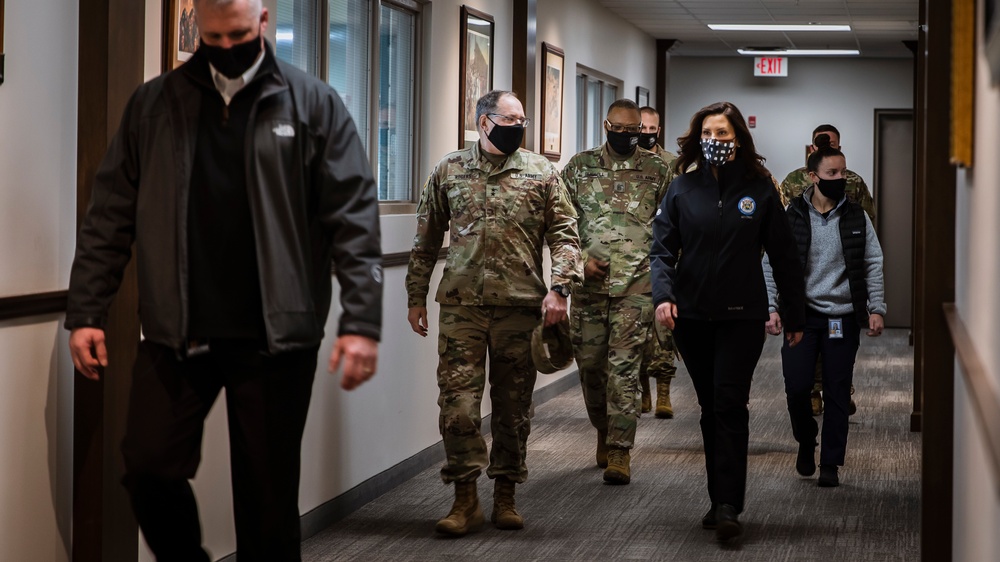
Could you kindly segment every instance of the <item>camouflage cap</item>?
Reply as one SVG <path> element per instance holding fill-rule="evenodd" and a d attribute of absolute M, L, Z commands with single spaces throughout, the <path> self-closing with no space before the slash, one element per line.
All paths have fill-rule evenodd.
<path fill-rule="evenodd" d="M 549 327 L 544 327 L 544 319 L 534 330 L 532 334 L 531 346 L 532 360 L 538 372 L 545 374 L 551 374 L 569 366 L 573 360 L 573 351 L 568 321 L 564 321 Z"/>

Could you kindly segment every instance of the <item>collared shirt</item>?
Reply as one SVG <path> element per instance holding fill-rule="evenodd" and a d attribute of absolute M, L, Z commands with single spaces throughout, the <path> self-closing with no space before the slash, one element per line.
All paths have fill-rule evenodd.
<path fill-rule="evenodd" d="M 222 97 L 227 107 L 232 99 L 246 84 L 250 83 L 255 76 L 263 62 L 265 53 L 263 49 L 252 66 L 244 73 L 240 76 L 235 78 L 229 78 L 220 72 L 209 62 L 209 66 L 214 85 Z"/>
<path fill-rule="evenodd" d="M 607 275 L 602 280 L 586 279 L 581 290 L 588 293 L 607 294 L 615 297 L 651 293 L 649 253 L 652 240 L 652 221 L 673 176 L 667 165 L 656 155 L 648 151 L 636 150 L 628 158 L 621 160 L 612 157 L 605 145 L 577 153 L 567 164 L 562 173 L 564 182 L 579 216 L 578 221 L 582 245 L 588 255 L 609 263 Z"/>
<path fill-rule="evenodd" d="M 575 212 L 557 171 L 549 161 L 540 155 L 523 150 L 516 151 L 499 164 L 491 163 L 477 143 L 470 148 L 451 153 L 439 162 L 425 184 L 417 212 L 417 229 L 406 278 L 409 307 L 426 306 L 426 298 L 445 232 L 450 232 L 445 271 L 436 294 L 437 303 L 454 305 L 493 306 L 538 306 L 549 289 L 543 277 L 543 247 L 548 246 L 551 257 L 551 285 L 571 285 L 582 280 L 582 270 Z"/>

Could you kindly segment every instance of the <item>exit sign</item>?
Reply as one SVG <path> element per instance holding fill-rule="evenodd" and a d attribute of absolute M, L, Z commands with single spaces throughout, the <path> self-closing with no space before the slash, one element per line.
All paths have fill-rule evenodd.
<path fill-rule="evenodd" d="M 785 57 L 755 57 L 754 61 L 754 76 L 780 77 L 788 77 L 788 59 Z"/>

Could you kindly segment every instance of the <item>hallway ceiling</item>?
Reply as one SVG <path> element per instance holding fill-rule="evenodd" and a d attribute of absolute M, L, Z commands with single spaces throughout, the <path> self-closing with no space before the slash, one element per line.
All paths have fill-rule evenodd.
<path fill-rule="evenodd" d="M 602 5 L 655 38 L 678 40 L 669 52 L 673 56 L 739 56 L 735 49 L 750 47 L 771 47 L 803 49 L 860 49 L 862 57 L 908 57 L 912 54 L 901 42 L 917 39 L 919 1 L 915 0 L 598 0 Z M 818 23 L 851 25 L 851 32 L 776 32 L 712 31 L 707 24 L 759 24 L 763 23 L 792 24 Z"/>

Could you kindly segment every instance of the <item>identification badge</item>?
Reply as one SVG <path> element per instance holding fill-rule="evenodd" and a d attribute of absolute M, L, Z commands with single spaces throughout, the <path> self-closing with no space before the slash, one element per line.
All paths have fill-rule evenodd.
<path fill-rule="evenodd" d="M 829 318 L 828 321 L 828 335 L 829 339 L 841 339 L 844 337 L 843 330 L 843 326 L 842 319 L 836 318 Z"/>

